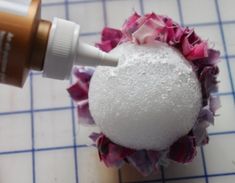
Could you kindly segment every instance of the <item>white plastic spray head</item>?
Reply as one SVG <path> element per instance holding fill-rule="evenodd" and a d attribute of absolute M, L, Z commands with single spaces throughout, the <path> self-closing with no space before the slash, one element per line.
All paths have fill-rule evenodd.
<path fill-rule="evenodd" d="M 46 77 L 56 79 L 69 79 L 73 65 L 96 66 L 100 65 L 113 66 L 117 66 L 118 62 L 118 58 L 112 56 L 94 47 L 81 42 L 79 42 L 79 37 L 80 27 L 78 24 L 65 20 L 57 18 L 54 18 L 49 37 L 46 55 L 45 57 L 44 66 L 43 71 L 44 69 L 43 76 Z"/>

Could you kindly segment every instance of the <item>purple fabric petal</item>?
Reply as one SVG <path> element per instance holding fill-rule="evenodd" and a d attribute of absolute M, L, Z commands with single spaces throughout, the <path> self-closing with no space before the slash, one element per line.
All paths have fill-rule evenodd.
<path fill-rule="evenodd" d="M 161 152 L 151 150 L 147 151 L 148 158 L 150 161 L 155 172 L 156 171 L 158 170 L 158 164 L 161 154 L 159 153 Z"/>
<path fill-rule="evenodd" d="M 209 103 L 209 109 L 211 110 L 214 115 L 215 115 L 216 111 L 221 107 L 221 102 L 219 96 L 211 95 L 210 94 Z"/>
<path fill-rule="evenodd" d="M 89 104 L 87 100 L 85 101 L 84 101 L 78 104 L 77 110 L 79 119 L 79 122 L 82 124 L 90 125 L 95 124 L 93 117 L 91 115 L 89 108 Z"/>
<path fill-rule="evenodd" d="M 169 156 L 169 147 L 168 149 L 160 151 L 159 154 L 160 152 L 160 157 L 158 163 L 159 166 L 164 166 L 165 167 L 169 165 L 170 161 L 168 154 Z"/>
<path fill-rule="evenodd" d="M 219 61 L 220 52 L 216 50 L 210 49 L 208 49 L 208 57 L 207 57 L 200 59 L 194 60 L 193 63 L 198 69 L 200 72 L 207 66 L 212 66 L 212 67 L 219 63 L 220 59 Z"/>
<path fill-rule="evenodd" d="M 180 163 L 187 163 L 191 162 L 196 155 L 196 146 L 194 137 L 190 136 L 185 136 L 181 138 L 170 147 L 169 157 L 170 159 Z"/>
<path fill-rule="evenodd" d="M 198 120 L 199 122 L 206 121 L 210 123 L 210 124 L 214 124 L 214 115 L 208 108 L 204 107 L 204 109 L 203 107 L 199 113 Z"/>
<path fill-rule="evenodd" d="M 154 170 L 154 169 L 147 153 L 145 150 L 141 150 L 143 151 L 138 151 L 133 154 L 127 158 L 130 163 L 142 174 L 145 176 L 147 176 L 151 174 Z"/>
<path fill-rule="evenodd" d="M 219 60 L 220 52 L 216 50 L 210 49 L 208 49 L 208 56 L 206 60 L 205 59 L 203 64 L 206 65 L 213 65 L 218 64 Z"/>
<path fill-rule="evenodd" d="M 205 67 L 204 67 L 199 76 L 199 80 L 201 83 L 203 99 L 203 106 L 204 106 L 208 105 L 210 94 L 213 93 L 217 92 L 218 89 L 217 84 L 218 83 L 216 78 L 219 72 L 219 70 L 217 66 L 207 66 Z"/>
<path fill-rule="evenodd" d="M 195 137 L 196 145 L 199 146 L 207 144 L 209 141 L 209 139 L 208 134 L 206 129 L 210 124 L 206 121 L 202 121 L 194 127 L 193 132 L 193 133 Z"/>
<path fill-rule="evenodd" d="M 196 142 L 196 143 L 198 146 L 207 144 L 209 141 L 208 133 L 207 132 L 206 128 L 210 126 L 212 124 L 213 126 L 214 122 L 214 116 L 213 112 L 211 112 L 209 108 L 204 107 L 200 112 L 198 118 L 198 120 L 193 129 L 193 134 L 195 138 Z"/>
<path fill-rule="evenodd" d="M 102 137 L 102 133 L 97 133 L 93 132 L 89 137 L 95 144 L 101 135 Z"/>

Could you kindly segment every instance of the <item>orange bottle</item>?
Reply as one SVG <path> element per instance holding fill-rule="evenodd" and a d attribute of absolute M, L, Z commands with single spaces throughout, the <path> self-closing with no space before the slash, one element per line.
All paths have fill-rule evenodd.
<path fill-rule="evenodd" d="M 91 66 L 98 65 L 102 65 L 117 66 L 118 59 L 93 47 L 80 42 L 79 41 L 79 34 L 80 26 L 72 22 L 56 18 L 53 23 L 40 19 L 41 0 L 15 0 L 0 0 L 0 83 L 2 83 L 22 87 L 27 77 L 30 70 L 44 71 L 44 76 L 56 79 L 65 79 L 69 77 L 74 64 Z"/>

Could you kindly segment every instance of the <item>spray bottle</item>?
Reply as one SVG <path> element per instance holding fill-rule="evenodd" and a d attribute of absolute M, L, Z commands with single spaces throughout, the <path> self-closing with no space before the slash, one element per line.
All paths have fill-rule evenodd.
<path fill-rule="evenodd" d="M 80 25 L 63 19 L 55 18 L 52 23 L 40 18 L 41 0 L 0 0 L 0 83 L 2 83 L 22 87 L 27 77 L 30 70 L 43 71 L 43 76 L 50 78 L 63 80 L 69 78 L 73 65 L 98 66 L 96 65 L 116 66 L 118 62 L 118 58 L 112 56 L 99 50 L 99 49 L 81 42 L 79 40 Z"/>

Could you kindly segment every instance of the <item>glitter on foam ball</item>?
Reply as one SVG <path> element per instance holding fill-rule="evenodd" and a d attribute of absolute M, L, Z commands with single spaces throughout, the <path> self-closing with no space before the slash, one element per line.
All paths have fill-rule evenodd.
<path fill-rule="evenodd" d="M 96 44 L 101 50 L 121 55 L 119 66 L 116 68 L 98 67 L 98 69 L 79 67 L 75 68 L 76 83 L 67 90 L 77 103 L 77 107 L 79 122 L 83 124 L 98 125 L 101 129 L 101 133 L 93 133 L 89 136 L 97 146 L 100 159 L 107 166 L 121 167 L 125 163 L 129 163 L 144 175 L 148 175 L 157 170 L 160 165 L 166 166 L 169 160 L 184 163 L 191 162 L 196 155 L 196 146 L 206 145 L 209 140 L 206 128 L 213 123 L 216 111 L 220 106 L 219 97 L 212 94 L 217 91 L 217 75 L 219 71 L 217 65 L 220 52 L 208 47 L 207 42 L 198 37 L 194 30 L 181 26 L 168 17 L 152 13 L 141 16 L 135 12 L 124 24 L 121 30 L 109 28 L 103 28 L 101 43 Z"/>
<path fill-rule="evenodd" d="M 188 133 L 192 128 L 197 120 L 198 114 L 201 108 L 201 87 L 196 75 L 192 70 L 192 67 L 181 54 L 180 52 L 164 43 L 157 43 L 150 45 L 136 45 L 129 42 L 120 45 L 113 49 L 111 53 L 120 56 L 120 62 L 117 68 L 105 67 L 98 67 L 95 72 L 90 83 L 89 96 L 90 111 L 96 124 L 100 127 L 101 131 L 112 141 L 123 146 L 135 149 L 160 150 L 166 149 L 178 139 Z"/>

